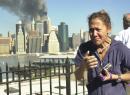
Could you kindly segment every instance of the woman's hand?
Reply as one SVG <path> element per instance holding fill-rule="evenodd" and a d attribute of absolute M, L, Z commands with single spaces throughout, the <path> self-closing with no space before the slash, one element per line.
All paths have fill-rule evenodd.
<path fill-rule="evenodd" d="M 102 72 L 101 74 L 100 72 L 100 76 L 101 80 L 105 81 L 108 80 L 112 80 L 112 75 L 108 70 L 104 69 Z"/>
<path fill-rule="evenodd" d="M 90 69 L 97 67 L 98 62 L 97 58 L 93 55 L 90 54 L 89 51 L 85 54 L 84 61 L 84 63 L 87 69 L 89 69 L 92 68 Z"/>

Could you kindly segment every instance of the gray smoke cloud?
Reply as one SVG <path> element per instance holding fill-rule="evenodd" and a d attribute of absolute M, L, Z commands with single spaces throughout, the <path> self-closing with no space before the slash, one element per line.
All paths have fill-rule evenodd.
<path fill-rule="evenodd" d="M 33 18 L 37 19 L 41 19 L 42 17 L 47 15 L 47 7 L 46 0 L 0 0 L 0 7 L 9 11 L 10 12 L 11 12 L 16 15 L 20 17 L 20 19 L 25 19 L 23 20 L 27 19 L 31 19 Z"/>

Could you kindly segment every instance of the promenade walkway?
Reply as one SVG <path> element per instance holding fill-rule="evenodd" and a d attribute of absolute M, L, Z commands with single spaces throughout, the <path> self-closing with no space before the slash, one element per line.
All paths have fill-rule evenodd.
<path fill-rule="evenodd" d="M 50 95 L 50 84 L 48 79 L 44 79 L 42 80 L 43 82 L 42 87 L 43 95 Z M 38 95 L 38 94 L 40 91 L 40 81 L 38 80 L 33 80 L 32 83 L 32 92 L 33 94 L 31 95 Z M 52 95 L 59 95 L 59 83 L 58 79 L 52 79 Z M 21 85 L 21 95 L 30 95 L 29 92 L 30 94 L 29 82 L 25 81 L 27 82 L 22 82 Z M 9 87 L 11 91 L 9 92 L 14 92 L 9 94 L 10 95 L 18 95 L 18 83 L 10 83 L 10 87 Z M 61 90 L 61 95 L 66 95 L 66 87 L 65 89 L 66 85 L 66 81 L 65 80 L 61 80 L 61 88 L 60 86 Z M 76 85 L 75 81 L 71 81 L 71 95 L 75 95 L 76 93 Z M 0 87 L 0 95 L 7 95 L 6 91 L 6 87 L 5 84 L 1 84 Z M 83 87 L 82 85 L 78 85 L 78 94 L 76 95 L 83 95 Z M 87 90 L 85 86 L 84 85 L 86 92 L 85 90 L 85 95 L 87 95 Z M 79 81 L 78 84 L 80 84 Z"/>

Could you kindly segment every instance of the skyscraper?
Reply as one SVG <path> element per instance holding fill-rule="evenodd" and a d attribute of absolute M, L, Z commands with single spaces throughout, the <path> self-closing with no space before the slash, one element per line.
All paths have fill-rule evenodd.
<path fill-rule="evenodd" d="M 67 51 L 69 48 L 69 44 L 68 31 L 68 25 L 65 24 L 65 22 L 61 22 L 59 26 L 58 24 L 58 37 L 60 45 L 60 51 L 63 52 Z"/>
<path fill-rule="evenodd" d="M 59 49 L 60 51 L 59 46 L 59 42 L 57 38 L 57 36 L 54 30 L 52 30 L 49 36 L 48 43 L 48 53 L 53 53 L 54 54 L 59 53 Z"/>
<path fill-rule="evenodd" d="M 41 53 L 42 52 L 41 47 L 42 49 L 41 44 L 41 36 L 39 31 L 35 31 L 37 30 L 35 29 L 39 30 L 42 28 L 35 26 L 37 25 L 33 19 L 31 26 L 33 26 L 31 28 L 31 30 L 32 31 L 28 32 L 27 41 L 27 53 Z M 40 25 L 40 24 L 39 23 L 39 25 Z M 39 29 L 37 29 L 37 28 L 38 28 Z"/>
<path fill-rule="evenodd" d="M 16 32 L 16 53 L 20 54 L 25 53 L 25 39 L 23 30 L 22 26 L 22 22 L 20 20 L 18 25 L 17 23 Z M 17 31 L 17 29 L 18 29 L 18 30 Z"/>
<path fill-rule="evenodd" d="M 46 16 L 41 20 L 43 24 L 43 34 L 49 34 L 51 25 L 51 19 L 50 21 L 49 17 Z"/>
<path fill-rule="evenodd" d="M 73 33 L 72 38 L 72 46 L 75 51 L 79 46 L 81 43 L 81 38 L 80 33 L 75 34 L 77 33 Z"/>

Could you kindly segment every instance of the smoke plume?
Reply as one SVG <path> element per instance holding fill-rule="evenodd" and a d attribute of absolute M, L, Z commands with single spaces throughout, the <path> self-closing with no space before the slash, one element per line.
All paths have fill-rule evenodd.
<path fill-rule="evenodd" d="M 4 9 L 9 10 L 7 11 L 11 12 L 16 15 L 20 17 L 20 18 L 25 20 L 26 17 L 26 19 L 30 19 L 34 18 L 37 19 L 42 18 L 42 17 L 47 15 L 47 11 L 46 0 L 0 0 L 0 7 L 2 7 Z"/>

